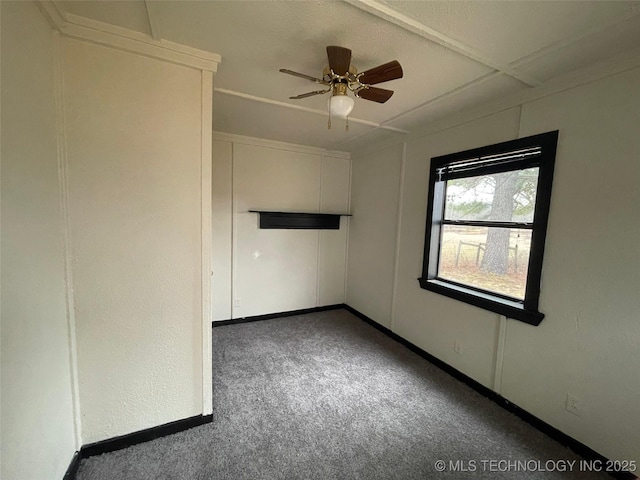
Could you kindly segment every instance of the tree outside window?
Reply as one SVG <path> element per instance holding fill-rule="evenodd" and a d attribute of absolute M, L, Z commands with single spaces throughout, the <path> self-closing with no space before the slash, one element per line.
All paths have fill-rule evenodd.
<path fill-rule="evenodd" d="M 419 279 L 422 287 L 537 325 L 544 316 L 537 311 L 542 262 L 557 138 L 557 131 L 432 159 L 423 276 Z"/>

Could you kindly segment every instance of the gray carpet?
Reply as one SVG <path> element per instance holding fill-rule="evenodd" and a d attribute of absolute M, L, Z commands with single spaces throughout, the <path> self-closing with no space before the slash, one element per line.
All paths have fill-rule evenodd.
<path fill-rule="evenodd" d="M 214 422 L 206 425 L 129 448 L 83 460 L 77 478 L 82 480 L 157 479 L 331 479 L 402 480 L 438 478 L 581 479 L 612 478 L 602 474 L 579 472 L 579 457 L 532 427 L 344 310 L 338 310 L 293 317 L 213 328 Z M 548 471 L 563 464 L 548 461 L 576 461 L 570 472 Z M 445 460 L 446 472 L 436 472 L 435 460 Z M 450 472 L 453 465 L 469 471 Z"/>

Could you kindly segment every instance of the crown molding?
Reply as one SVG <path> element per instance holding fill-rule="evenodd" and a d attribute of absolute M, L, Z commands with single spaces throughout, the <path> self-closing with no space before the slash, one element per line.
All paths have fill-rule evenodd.
<path fill-rule="evenodd" d="M 121 50 L 142 55 L 201 70 L 217 72 L 217 65 L 222 62 L 220 55 L 160 39 L 156 40 L 149 35 L 83 17 L 65 12 L 53 0 L 40 0 L 39 4 L 43 13 L 53 28 L 57 30 L 64 36 L 107 46 Z"/>
<path fill-rule="evenodd" d="M 330 150 L 319 147 L 315 147 L 271 140 L 217 131 L 213 131 L 213 140 L 230 142 L 234 143 L 275 149 L 300 153 L 314 154 L 326 157 L 349 160 L 351 156 L 349 152 Z"/>

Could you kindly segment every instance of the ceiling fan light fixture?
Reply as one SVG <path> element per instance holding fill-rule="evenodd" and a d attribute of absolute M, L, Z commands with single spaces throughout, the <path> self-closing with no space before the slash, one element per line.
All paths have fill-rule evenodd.
<path fill-rule="evenodd" d="M 329 100 L 329 111 L 331 115 L 336 117 L 343 118 L 347 117 L 350 114 L 354 107 L 355 102 L 354 99 L 345 95 L 339 95 L 337 96 L 332 96 Z"/>
<path fill-rule="evenodd" d="M 347 91 L 346 84 L 338 83 L 333 86 L 332 95 L 327 102 L 330 115 L 334 117 L 345 118 L 350 114 L 354 107 L 355 103 L 354 99 L 347 95 Z"/>
<path fill-rule="evenodd" d="M 280 69 L 280 72 L 305 79 L 328 88 L 309 92 L 289 97 L 294 100 L 302 99 L 331 92 L 331 96 L 327 102 L 327 109 L 329 113 L 328 128 L 331 129 L 331 117 L 346 118 L 346 130 L 348 130 L 348 118 L 354 108 L 355 100 L 347 94 L 349 90 L 358 98 L 382 104 L 390 99 L 394 91 L 371 86 L 373 85 L 401 78 L 403 73 L 400 63 L 396 60 L 383 64 L 360 73 L 351 63 L 351 50 L 340 46 L 327 46 L 327 54 L 329 65 L 323 69 L 322 78 L 315 77 L 287 69 Z"/>

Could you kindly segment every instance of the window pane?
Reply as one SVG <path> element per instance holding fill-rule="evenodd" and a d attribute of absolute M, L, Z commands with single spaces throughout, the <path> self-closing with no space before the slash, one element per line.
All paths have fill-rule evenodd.
<path fill-rule="evenodd" d="M 457 179 L 447 181 L 445 212 L 445 220 L 461 220 L 513 222 L 532 222 L 534 211 L 538 178 L 538 167 L 527 169 L 480 176 Z"/>
<path fill-rule="evenodd" d="M 531 240 L 531 229 L 515 229 L 443 225 L 438 272 L 438 277 L 492 292 L 523 300 L 525 291 Z"/>

